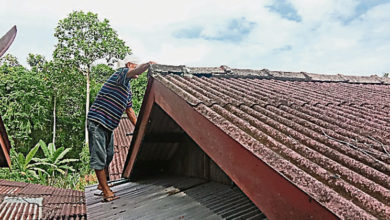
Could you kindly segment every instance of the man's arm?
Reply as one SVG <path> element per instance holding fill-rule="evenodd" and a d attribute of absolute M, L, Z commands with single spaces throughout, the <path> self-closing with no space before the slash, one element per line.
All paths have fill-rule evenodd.
<path fill-rule="evenodd" d="M 134 111 L 131 107 L 127 108 L 126 109 L 126 113 L 131 122 L 135 127 L 137 119 L 137 118 Z"/>
<path fill-rule="evenodd" d="M 129 68 L 129 70 L 126 75 L 126 78 L 137 78 L 138 76 L 139 75 L 146 71 L 150 66 L 150 64 L 154 64 L 154 62 L 150 62 L 142 64 L 141 64 L 137 66 L 137 67 L 133 69 L 134 68 Z"/>

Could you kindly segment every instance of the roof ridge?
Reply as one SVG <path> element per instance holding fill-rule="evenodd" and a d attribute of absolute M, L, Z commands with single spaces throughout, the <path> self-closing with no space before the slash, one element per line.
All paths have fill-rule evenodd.
<path fill-rule="evenodd" d="M 231 68 L 225 65 L 218 67 L 188 67 L 184 65 L 175 65 L 153 64 L 149 70 L 151 74 L 156 74 L 156 73 L 164 75 L 173 74 L 192 77 L 193 76 L 199 76 L 229 78 L 253 78 L 270 79 L 290 81 L 326 82 L 337 82 L 359 84 L 381 84 L 390 85 L 390 78 L 382 77 L 376 75 L 366 76 L 355 76 L 339 74 L 335 75 L 319 74 L 315 73 L 299 72 L 277 71 L 271 71 L 267 69 L 256 70 L 252 69 L 245 69 Z"/>

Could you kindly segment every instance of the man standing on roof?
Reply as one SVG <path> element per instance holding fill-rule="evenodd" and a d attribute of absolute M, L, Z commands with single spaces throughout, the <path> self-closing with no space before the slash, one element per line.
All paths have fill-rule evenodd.
<path fill-rule="evenodd" d="M 111 201 L 118 198 L 111 190 L 107 184 L 108 168 L 113 158 L 114 153 L 113 148 L 113 131 L 118 125 L 124 110 L 134 126 L 136 123 L 136 116 L 132 107 L 132 95 L 130 85 L 130 80 L 136 78 L 150 67 L 149 66 L 155 62 L 150 62 L 138 65 L 128 61 L 123 68 L 112 74 L 104 84 L 98 94 L 95 100 L 91 106 L 88 115 L 88 121 L 87 125 L 89 134 L 90 165 L 95 171 L 99 184 L 98 189 L 102 190 L 103 201 Z"/>

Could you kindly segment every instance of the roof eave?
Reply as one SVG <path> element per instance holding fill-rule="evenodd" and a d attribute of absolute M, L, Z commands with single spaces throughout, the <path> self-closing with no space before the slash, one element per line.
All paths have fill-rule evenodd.
<path fill-rule="evenodd" d="M 1 167 L 11 167 L 11 161 L 9 153 L 11 148 L 11 147 L 6 130 L 1 117 L 0 115 L 0 143 L 3 155 L 4 155 L 6 163 L 4 164 L 0 164 Z"/>

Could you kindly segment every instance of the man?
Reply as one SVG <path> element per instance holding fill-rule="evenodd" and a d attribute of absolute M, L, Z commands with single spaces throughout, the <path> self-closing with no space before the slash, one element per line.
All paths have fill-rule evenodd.
<path fill-rule="evenodd" d="M 106 202 L 114 200 L 118 198 L 111 190 L 107 184 L 108 168 L 113 158 L 113 131 L 118 125 L 124 110 L 134 126 L 136 123 L 136 116 L 132 107 L 132 95 L 130 87 L 130 80 L 136 78 L 145 71 L 146 71 L 152 62 L 145 63 L 140 65 L 131 62 L 127 62 L 124 68 L 120 69 L 109 77 L 109 78 L 103 85 L 89 111 L 88 116 L 89 145 L 90 155 L 90 165 L 95 171 L 99 184 L 98 189 L 102 190 L 103 201 Z"/>

